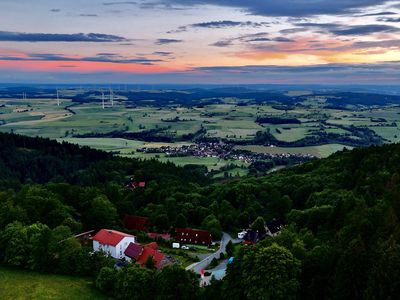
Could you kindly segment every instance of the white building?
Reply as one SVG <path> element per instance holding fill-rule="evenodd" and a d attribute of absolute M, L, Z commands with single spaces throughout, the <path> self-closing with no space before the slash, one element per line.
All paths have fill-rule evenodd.
<path fill-rule="evenodd" d="M 117 259 L 126 258 L 124 253 L 126 249 L 130 243 L 136 243 L 136 237 L 132 235 L 121 232 L 114 230 L 106 229 L 102 229 L 92 238 L 93 242 L 93 251 L 102 251 Z"/>

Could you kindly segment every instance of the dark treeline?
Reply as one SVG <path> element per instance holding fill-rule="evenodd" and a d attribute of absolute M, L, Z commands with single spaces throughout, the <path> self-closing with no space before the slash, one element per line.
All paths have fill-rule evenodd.
<path fill-rule="evenodd" d="M 9 175 L 16 185 L 2 185 L 0 195 L 0 260 L 6 265 L 48 272 L 97 276 L 96 286 L 115 298 L 135 299 L 131 292 L 136 290 L 141 297 L 151 299 L 181 299 L 317 299 L 396 299 L 400 291 L 400 145 L 387 145 L 337 153 L 326 159 L 311 162 L 259 178 L 251 177 L 216 183 L 209 182 L 195 167 L 180 168 L 154 161 L 143 162 L 113 157 L 101 152 L 41 139 L 27 139 L 12 135 L 2 135 L 2 154 L 9 147 L 22 156 L 29 152 L 55 157 L 64 150 L 71 157 L 63 161 L 74 173 L 74 182 L 61 182 L 55 173 L 46 183 L 39 184 L 44 178 L 32 176 L 29 182 L 19 180 L 19 176 Z M 74 239 L 66 239 L 74 233 L 97 228 L 113 228 L 122 230 L 121 218 L 125 213 L 149 216 L 154 230 L 168 232 L 171 226 L 183 227 L 187 226 L 208 229 L 217 239 L 223 230 L 233 233 L 254 223 L 280 218 L 287 224 L 280 236 L 267 239 L 254 246 L 242 247 L 228 268 L 226 279 L 203 289 L 197 288 L 194 278 L 175 267 L 164 272 L 128 267 L 119 271 L 112 269 L 112 261 L 101 255 L 90 255 L 90 246 L 81 245 Z M 123 185 L 125 179 L 132 175 L 147 182 L 145 189 L 126 190 Z M 46 164 L 26 164 L 24 168 L 46 168 Z M 36 160 L 34 155 L 26 160 Z"/>
<path fill-rule="evenodd" d="M 287 96 L 283 93 L 275 91 L 255 90 L 242 88 L 238 89 L 195 89 L 164 91 L 115 91 L 119 95 L 127 98 L 127 105 L 150 105 L 159 107 L 162 106 L 179 105 L 187 107 L 188 106 L 218 104 L 222 103 L 222 99 L 236 97 L 234 98 L 245 100 L 250 100 L 255 103 L 276 102 L 288 103 L 292 104 L 298 102 L 299 98 Z M 72 101 L 81 103 L 88 102 L 95 100 L 99 101 L 100 99 L 101 93 L 97 91 L 89 91 L 72 97 Z M 154 102 L 149 102 L 150 99 Z"/>
<path fill-rule="evenodd" d="M 258 116 L 256 119 L 256 123 L 265 124 L 301 124 L 301 121 L 295 118 L 285 118 L 266 116 Z"/>
<path fill-rule="evenodd" d="M 168 128 L 155 128 L 157 129 L 152 129 L 135 132 L 118 131 L 114 131 L 106 133 L 97 133 L 77 134 L 73 136 L 76 137 L 84 138 L 91 137 L 100 137 L 117 138 L 121 138 L 131 140 L 136 140 L 150 142 L 164 142 L 169 143 L 173 142 L 178 139 L 172 134 L 167 134 Z"/>
<path fill-rule="evenodd" d="M 364 105 L 368 106 L 375 105 L 379 106 L 391 104 L 400 104 L 400 96 L 396 95 L 384 95 L 373 93 L 365 93 L 343 92 L 336 92 L 329 96 L 329 94 L 316 94 L 316 96 L 328 96 L 328 103 L 335 105 Z"/>

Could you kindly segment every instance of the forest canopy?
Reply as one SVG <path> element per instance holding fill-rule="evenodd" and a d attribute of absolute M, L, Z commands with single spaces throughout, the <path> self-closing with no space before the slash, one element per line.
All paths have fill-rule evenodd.
<path fill-rule="evenodd" d="M 108 285 L 100 279 L 114 276 L 112 264 L 106 257 L 89 255 L 89 250 L 71 238 L 61 246 L 58 242 L 84 230 L 107 227 L 124 230 L 121 220 L 124 214 L 134 214 L 148 217 L 155 231 L 168 231 L 170 227 L 183 225 L 210 230 L 217 240 L 222 231 L 234 233 L 248 227 L 261 217 L 267 222 L 275 218 L 282 218 L 286 225 L 281 234 L 240 250 L 228 268 L 226 279 L 203 289 L 198 289 L 192 278 L 175 269 L 170 270 L 162 276 L 150 271 L 129 271 L 120 274 L 122 282 L 134 282 L 135 276 L 158 283 L 168 293 L 176 292 L 167 288 L 172 276 L 181 276 L 187 284 L 179 287 L 183 293 L 191 293 L 191 298 L 217 299 L 223 297 L 236 299 L 395 299 L 400 291 L 400 221 L 400 145 L 396 144 L 339 152 L 326 159 L 314 161 L 262 177 L 250 177 L 221 182 L 213 182 L 196 167 L 179 168 L 169 163 L 133 160 L 114 156 L 100 151 L 45 139 L 24 137 L 11 134 L 0 134 L 0 261 L 6 265 L 46 272 L 99 276 L 98 288 Z M 146 188 L 131 190 L 125 188 L 124 183 L 132 176 L 137 180 L 146 182 Z"/>

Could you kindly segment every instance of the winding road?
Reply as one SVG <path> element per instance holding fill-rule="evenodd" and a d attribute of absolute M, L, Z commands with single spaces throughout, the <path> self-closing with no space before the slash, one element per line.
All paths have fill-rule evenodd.
<path fill-rule="evenodd" d="M 199 262 L 194 263 L 185 268 L 186 270 L 196 272 L 194 273 L 200 274 L 201 269 L 206 269 L 207 267 L 211 262 L 214 258 L 219 259 L 221 253 L 227 254 L 226 253 L 226 246 L 229 241 L 232 241 L 232 243 L 238 243 L 239 239 L 233 239 L 228 233 L 224 232 L 220 243 L 220 248 L 215 252 L 203 259 Z"/>

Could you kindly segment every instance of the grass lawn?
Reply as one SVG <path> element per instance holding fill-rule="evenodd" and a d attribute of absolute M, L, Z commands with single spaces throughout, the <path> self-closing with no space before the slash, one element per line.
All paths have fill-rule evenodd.
<path fill-rule="evenodd" d="M 0 299 L 5 300 L 48 300 L 52 299 L 69 300 L 75 300 L 108 299 L 108 298 L 100 294 L 95 288 L 91 280 L 78 277 L 55 275 L 50 275 L 37 273 L 24 270 L 11 269 L 3 267 L 0 267 Z"/>
<path fill-rule="evenodd" d="M 198 259 L 194 258 L 194 255 L 190 255 L 190 253 L 195 253 L 185 250 L 179 249 L 175 249 L 164 247 L 159 247 L 166 256 L 171 256 L 177 261 L 175 262 L 183 268 L 185 268 L 190 265 L 194 263 L 199 261 Z"/>

